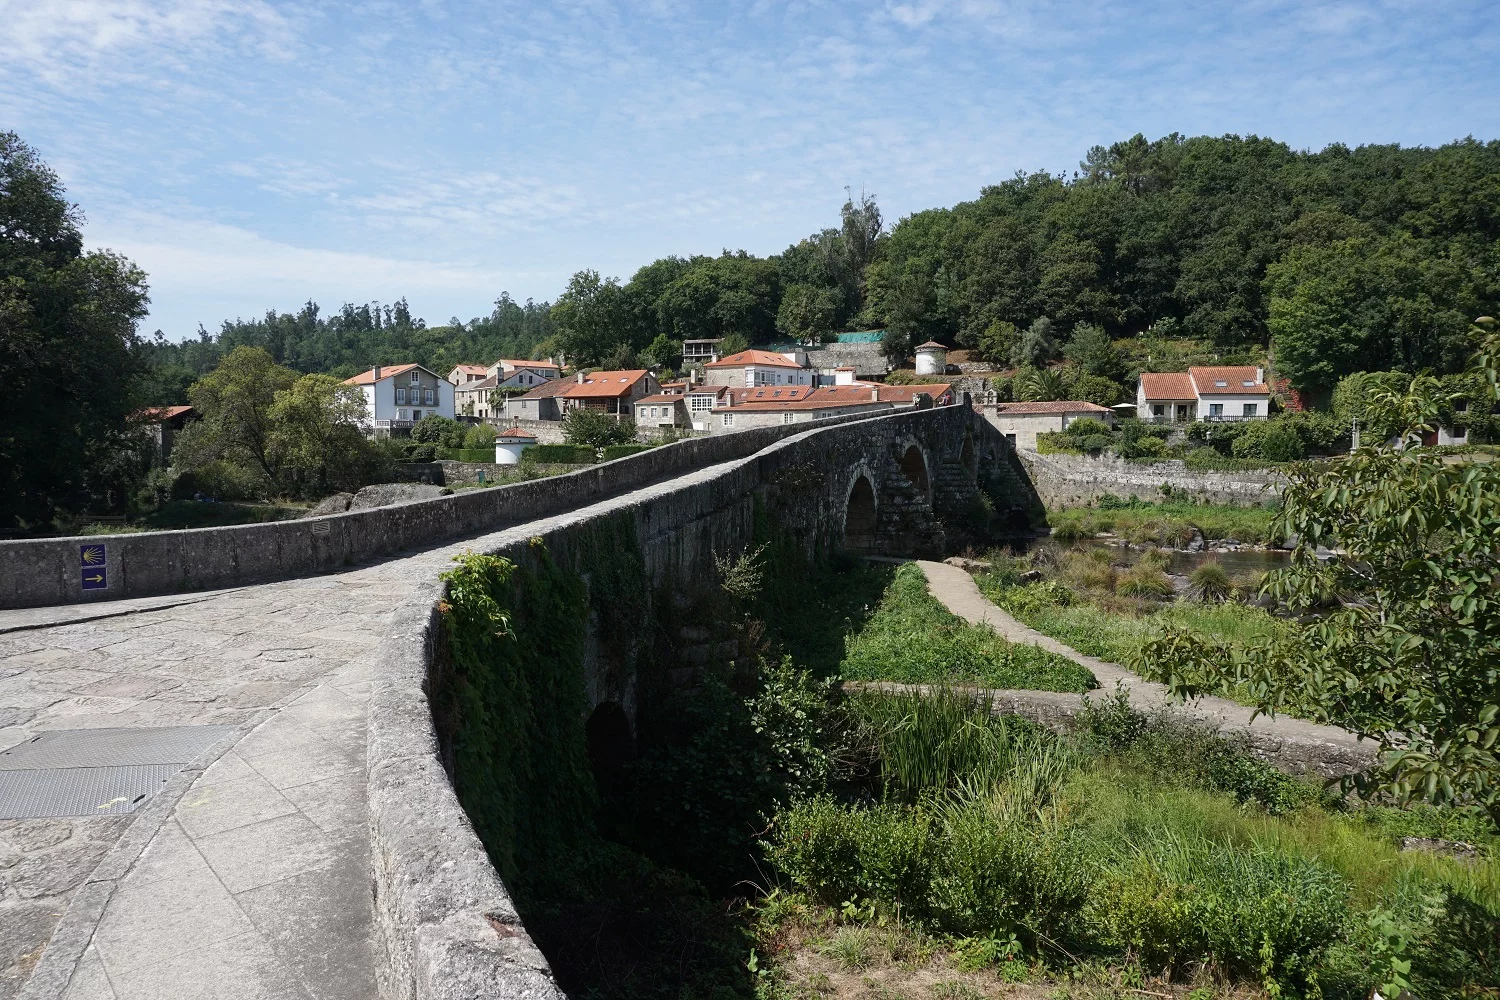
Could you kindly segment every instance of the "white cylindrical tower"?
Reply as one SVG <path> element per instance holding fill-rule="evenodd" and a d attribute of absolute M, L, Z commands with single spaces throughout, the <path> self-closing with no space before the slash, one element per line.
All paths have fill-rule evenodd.
<path fill-rule="evenodd" d="M 915 369 L 917 375 L 940 375 L 945 374 L 947 350 L 945 346 L 934 341 L 930 341 L 917 346 L 915 350 Z"/>
<path fill-rule="evenodd" d="M 524 449 L 528 446 L 537 444 L 538 440 L 534 435 L 517 427 L 513 427 L 497 435 L 495 443 L 496 463 L 503 465 L 518 465 Z"/>

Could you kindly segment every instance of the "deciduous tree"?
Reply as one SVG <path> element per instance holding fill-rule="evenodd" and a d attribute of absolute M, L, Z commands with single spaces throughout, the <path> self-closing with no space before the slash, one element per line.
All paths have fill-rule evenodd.
<path fill-rule="evenodd" d="M 42 526 L 61 510 L 78 509 L 105 498 L 118 469 L 112 453 L 124 450 L 133 379 L 142 368 L 136 325 L 148 303 L 145 274 L 124 258 L 104 250 L 84 252 L 79 209 L 67 201 L 58 176 L 13 132 L 0 132 L 0 381 L 16 403 L 0 425 L 0 535 Z"/>
<path fill-rule="evenodd" d="M 251 468 L 269 484 L 280 484 L 281 459 L 274 445 L 274 419 L 272 413 L 277 394 L 293 386 L 299 377 L 294 371 L 277 364 L 268 352 L 260 348 L 240 346 L 231 351 L 214 370 L 190 387 L 189 398 L 201 418 L 195 432 L 196 453 L 207 460 L 224 459 Z"/>

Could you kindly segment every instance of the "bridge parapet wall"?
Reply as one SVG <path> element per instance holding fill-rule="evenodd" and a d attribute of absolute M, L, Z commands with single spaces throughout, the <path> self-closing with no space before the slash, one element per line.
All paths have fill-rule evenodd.
<path fill-rule="evenodd" d="M 454 791 L 432 713 L 443 692 L 441 620 L 435 610 L 446 585 L 436 580 L 424 583 L 417 600 L 398 617 L 377 658 L 369 721 L 368 770 L 377 935 L 382 949 L 382 995 L 397 998 L 562 997 L 541 954 L 528 936 L 512 901 Z M 994 429 L 965 406 L 889 414 L 807 429 L 768 443 L 753 454 L 586 508 L 517 524 L 492 541 L 490 552 L 524 563 L 533 538 L 540 538 L 560 566 L 585 574 L 589 533 L 602 519 L 630 516 L 645 572 L 653 581 L 714 581 L 713 555 L 737 552 L 752 539 L 757 504 L 809 548 L 841 544 L 851 481 L 866 474 L 884 507 L 925 508 L 931 520 L 933 507 L 908 496 L 903 506 L 878 495 L 909 441 L 919 444 L 929 462 L 961 465 L 972 488 L 987 478 L 985 461 L 1015 461 Z M 630 678 L 589 677 L 590 708 L 607 701 L 631 704 Z M 879 549 L 899 548 L 899 540 L 886 531 Z M 961 478 L 950 473 L 943 481 L 951 486 Z"/>
<path fill-rule="evenodd" d="M 534 520 L 589 504 L 694 469 L 744 457 L 805 428 L 792 424 L 682 441 L 556 477 L 481 489 L 404 504 L 289 521 L 227 527 L 98 536 L 0 541 L 0 608 L 21 608 L 119 599 L 225 587 L 328 572 L 384 556 Z M 106 552 L 103 589 L 82 589 L 80 546 L 101 544 Z M 855 420 L 858 416 L 830 419 L 830 425 Z"/>

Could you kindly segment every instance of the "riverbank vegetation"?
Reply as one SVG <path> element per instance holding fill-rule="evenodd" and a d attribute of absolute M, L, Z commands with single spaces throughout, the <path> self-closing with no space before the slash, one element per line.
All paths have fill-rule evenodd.
<path fill-rule="evenodd" d="M 1283 539 L 1274 529 L 1279 502 L 1270 495 L 1262 504 L 1242 506 L 1196 502 L 1190 497 L 1170 495 L 1160 499 L 1121 498 L 1106 493 L 1087 506 L 1049 509 L 1048 520 L 1057 541 L 1069 542 L 1111 533 L 1129 544 L 1186 547 L 1199 535 L 1208 542 L 1229 541 L 1253 544 L 1277 544 Z"/>
<path fill-rule="evenodd" d="M 869 777 L 855 787 L 810 798 L 779 813 L 765 846 L 782 882 L 752 909 L 763 962 L 762 997 L 867 996 L 874 975 L 887 996 L 993 996 L 1014 982 L 1044 982 L 1057 996 L 1269 994 L 1275 996 L 1366 997 L 1372 988 L 1431 996 L 1481 996 L 1500 958 L 1500 866 L 1486 854 L 1474 862 L 1399 850 L 1379 825 L 1210 735 L 1134 715 L 1120 701 L 1107 699 L 1087 715 L 1076 737 L 1058 738 L 953 697 L 860 697 L 843 706 L 870 758 Z"/>
<path fill-rule="evenodd" d="M 1284 623 L 1261 608 L 1237 602 L 1200 603 L 1192 600 L 1163 603 L 1162 599 L 1136 598 L 1123 595 L 1113 601 L 1083 588 L 1074 589 L 1044 582 L 1022 586 L 1004 584 L 1004 576 L 983 573 L 977 580 L 986 596 L 1025 624 L 1084 653 L 1118 663 L 1134 662 L 1143 644 L 1165 626 L 1176 626 L 1225 641 L 1256 640 L 1283 631 Z"/>
<path fill-rule="evenodd" d="M 1318 721 L 1334 722 L 1380 743 L 1380 767 L 1350 783 L 1364 794 L 1484 807 L 1500 822 L 1500 605 L 1495 583 L 1500 559 L 1500 468 L 1491 462 L 1451 462 L 1417 444 L 1436 421 L 1443 397 L 1436 378 L 1409 379 L 1403 389 L 1375 391 L 1370 402 L 1408 447 L 1368 446 L 1338 463 L 1292 465 L 1275 529 L 1300 539 L 1286 568 L 1269 575 L 1261 589 L 1284 613 L 1304 620 L 1286 633 L 1248 641 L 1225 641 L 1166 627 L 1142 648 L 1136 667 L 1184 695 L 1227 688 L 1249 692 L 1260 709 L 1290 711 Z M 1489 340 L 1476 368 L 1478 379 L 1493 388 L 1500 344 L 1493 320 L 1485 320 Z"/>

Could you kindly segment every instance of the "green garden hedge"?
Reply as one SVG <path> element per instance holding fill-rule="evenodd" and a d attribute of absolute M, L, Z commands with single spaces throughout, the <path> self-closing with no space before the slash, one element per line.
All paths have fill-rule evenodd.
<path fill-rule="evenodd" d="M 467 449 L 441 448 L 437 452 L 437 457 L 442 460 L 456 461 L 470 463 L 495 463 L 495 452 L 493 448 Z"/>
<path fill-rule="evenodd" d="M 581 464 L 595 462 L 595 450 L 589 446 L 562 444 L 529 445 L 522 451 L 522 458 L 543 464 Z"/>
<path fill-rule="evenodd" d="M 654 445 L 644 444 L 620 444 L 605 447 L 602 452 L 602 461 L 608 461 L 636 454 L 649 449 Z"/>

